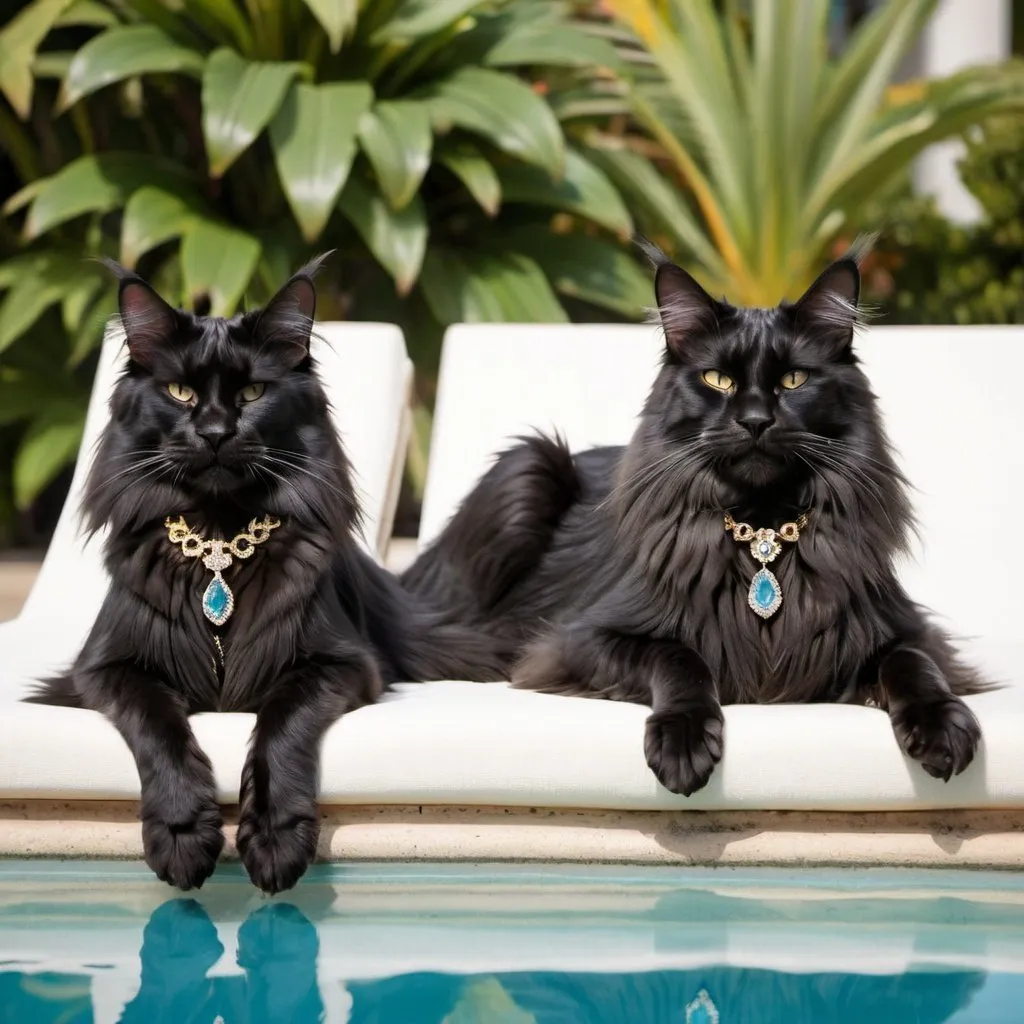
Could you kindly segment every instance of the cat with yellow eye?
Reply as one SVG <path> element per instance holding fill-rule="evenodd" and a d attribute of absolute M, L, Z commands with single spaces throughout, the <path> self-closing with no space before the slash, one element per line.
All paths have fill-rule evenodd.
<path fill-rule="evenodd" d="M 767 309 L 742 308 L 711 297 L 693 277 L 648 245 L 665 345 L 661 367 L 629 444 L 572 453 L 558 438 L 532 437 L 501 453 L 436 541 L 402 577 L 405 586 L 485 636 L 517 686 L 539 691 L 634 702 L 651 708 L 644 734 L 644 758 L 658 780 L 672 792 L 689 795 L 707 785 L 725 745 L 723 703 L 842 702 L 871 705 L 889 717 L 900 748 L 931 776 L 947 781 L 970 764 L 980 739 L 979 723 L 961 697 L 987 688 L 928 615 L 907 596 L 895 574 L 894 559 L 906 547 L 911 521 L 906 485 L 893 458 L 869 382 L 858 364 L 853 335 L 860 319 L 857 253 L 828 266 L 798 301 Z"/>
<path fill-rule="evenodd" d="M 104 563 L 109 577 L 107 594 L 79 654 L 65 672 L 45 682 L 29 701 L 103 713 L 123 737 L 139 769 L 143 854 L 157 877 L 181 889 L 199 888 L 214 870 L 225 841 L 217 780 L 189 720 L 199 712 L 250 712 L 256 719 L 238 787 L 237 852 L 253 883 L 269 894 L 293 887 L 315 857 L 319 832 L 319 749 L 326 730 L 342 715 L 376 700 L 392 682 L 460 678 L 486 670 L 487 656 L 473 631 L 441 622 L 423 602 L 412 599 L 358 542 L 359 501 L 347 458 L 330 415 L 313 348 L 318 260 L 298 271 L 264 306 L 226 319 L 171 307 L 136 273 L 111 265 L 118 278 L 119 314 L 111 329 L 124 333 L 125 360 L 110 400 L 110 415 L 89 470 L 83 510 L 90 531 L 105 530 Z"/>

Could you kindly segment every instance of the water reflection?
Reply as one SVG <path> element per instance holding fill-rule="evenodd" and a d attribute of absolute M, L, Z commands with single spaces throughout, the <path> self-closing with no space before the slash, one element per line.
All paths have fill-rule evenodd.
<path fill-rule="evenodd" d="M 316 929 L 299 909 L 286 903 L 269 904 L 253 912 L 239 928 L 237 962 L 244 975 L 209 978 L 207 974 L 225 950 L 207 913 L 194 899 L 166 902 L 154 912 L 145 928 L 141 952 L 142 982 L 138 995 L 126 1006 L 120 1024 L 210 1024 L 219 1016 L 224 1023 L 266 1024 L 319 1022 L 324 1015 L 316 971 L 319 943 Z"/>
<path fill-rule="evenodd" d="M 753 969 L 713 968 L 702 970 L 607 974 L 529 972 L 476 977 L 412 974 L 380 981 L 348 984 L 354 999 L 350 1024 L 603 1024 L 802 1024 L 941 1024 L 967 1005 L 986 977 L 981 972 L 915 973 L 892 976 L 868 976 L 844 974 L 787 974 Z"/>
<path fill-rule="evenodd" d="M 27 962 L 0 959 L 0 1024 L 297 1024 L 775 1024 L 958 1024 L 1024 1020 L 1024 976 L 933 966 L 900 974 L 798 973 L 720 964 L 682 969 L 614 972 L 525 970 L 488 973 L 406 972 L 397 961 L 430 949 L 440 935 L 459 933 L 484 919 L 491 932 L 515 927 L 516 941 L 544 963 L 543 931 L 517 930 L 539 912 L 476 908 L 468 917 L 442 901 L 417 906 L 410 891 L 377 904 L 349 906 L 310 889 L 295 898 L 306 909 L 278 901 L 263 903 L 238 926 L 235 962 L 224 956 L 234 937 L 231 893 L 203 895 L 204 904 L 187 898 L 167 900 L 152 912 L 142 932 L 139 972 L 130 971 L 132 944 L 120 964 L 122 989 L 107 984 L 106 966 L 88 960 L 89 930 L 78 932 L 83 948 L 82 973 L 26 971 Z M 1002 936 L 1003 949 L 1024 924 L 1019 904 L 966 905 L 947 900 L 854 900 L 843 904 L 812 901 L 798 911 L 787 905 L 678 889 L 663 896 L 633 918 L 656 923 L 654 949 L 693 952 L 727 922 L 771 922 L 759 941 L 788 946 L 786 926 L 829 920 L 828 934 L 855 920 L 875 921 L 882 927 L 903 919 L 920 926 L 918 951 L 937 940 L 924 924 L 940 920 L 982 944 L 984 936 Z M 592 943 L 623 935 L 624 922 L 606 907 L 574 934 L 582 964 Z M 360 967 L 372 962 L 398 971 L 391 977 L 359 977 Z M 41 905 L 24 902 L 9 920 L 24 920 Z M 321 962 L 321 938 L 314 920 L 323 924 L 326 949 Z M 429 930 L 410 944 L 409 935 L 422 925 Z M 722 938 L 701 948 L 730 948 Z M 49 965 L 60 968 L 70 962 L 57 957 Z M 339 944 L 338 932 L 351 936 Z"/>

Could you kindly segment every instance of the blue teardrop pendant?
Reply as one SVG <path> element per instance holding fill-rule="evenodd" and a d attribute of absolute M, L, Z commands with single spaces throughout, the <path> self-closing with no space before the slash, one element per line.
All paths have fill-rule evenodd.
<path fill-rule="evenodd" d="M 757 614 L 764 619 L 768 619 L 782 606 L 782 592 L 778 581 L 772 572 L 763 566 L 753 577 L 748 593 L 748 605 Z"/>
<path fill-rule="evenodd" d="M 204 614 L 210 622 L 217 626 L 223 625 L 232 614 L 234 602 L 231 590 L 218 571 L 217 571 L 205 591 L 202 600 L 202 606 Z"/>

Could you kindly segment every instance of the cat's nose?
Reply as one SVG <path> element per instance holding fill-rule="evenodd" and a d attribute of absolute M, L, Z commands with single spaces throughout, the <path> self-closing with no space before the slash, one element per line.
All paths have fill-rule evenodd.
<path fill-rule="evenodd" d="M 738 418 L 738 422 L 748 431 L 755 440 L 759 439 L 763 434 L 774 422 L 774 417 L 768 412 L 761 410 L 749 410 Z"/>
<path fill-rule="evenodd" d="M 197 431 L 198 435 L 204 439 L 214 452 L 218 451 L 222 444 L 234 435 L 234 430 L 223 424 L 214 424 Z"/>

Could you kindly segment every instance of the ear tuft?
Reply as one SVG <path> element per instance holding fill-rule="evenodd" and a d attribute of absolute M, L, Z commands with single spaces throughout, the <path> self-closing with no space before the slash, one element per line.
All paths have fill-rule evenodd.
<path fill-rule="evenodd" d="M 655 268 L 656 315 L 664 329 L 669 351 L 679 357 L 693 336 L 716 330 L 719 323 L 720 306 L 689 273 L 673 263 L 658 247 L 646 239 L 638 236 L 633 240 L 643 251 Z"/>
<path fill-rule="evenodd" d="M 862 314 L 858 305 L 860 288 L 860 274 L 857 260 L 850 256 L 845 256 L 825 269 L 792 308 L 797 320 L 817 330 L 840 334 L 851 341 L 854 330 L 862 321 Z"/>
<path fill-rule="evenodd" d="M 171 344 L 178 327 L 177 313 L 143 279 L 110 260 L 102 260 L 120 280 L 118 297 L 120 318 L 128 346 L 130 358 L 139 365 L 150 368 L 159 351 Z"/>
<path fill-rule="evenodd" d="M 290 368 L 296 366 L 308 356 L 316 309 L 316 293 L 313 279 L 333 250 L 314 258 L 293 275 L 270 300 L 258 317 L 255 328 L 255 335 L 261 348 L 276 350 Z"/>

